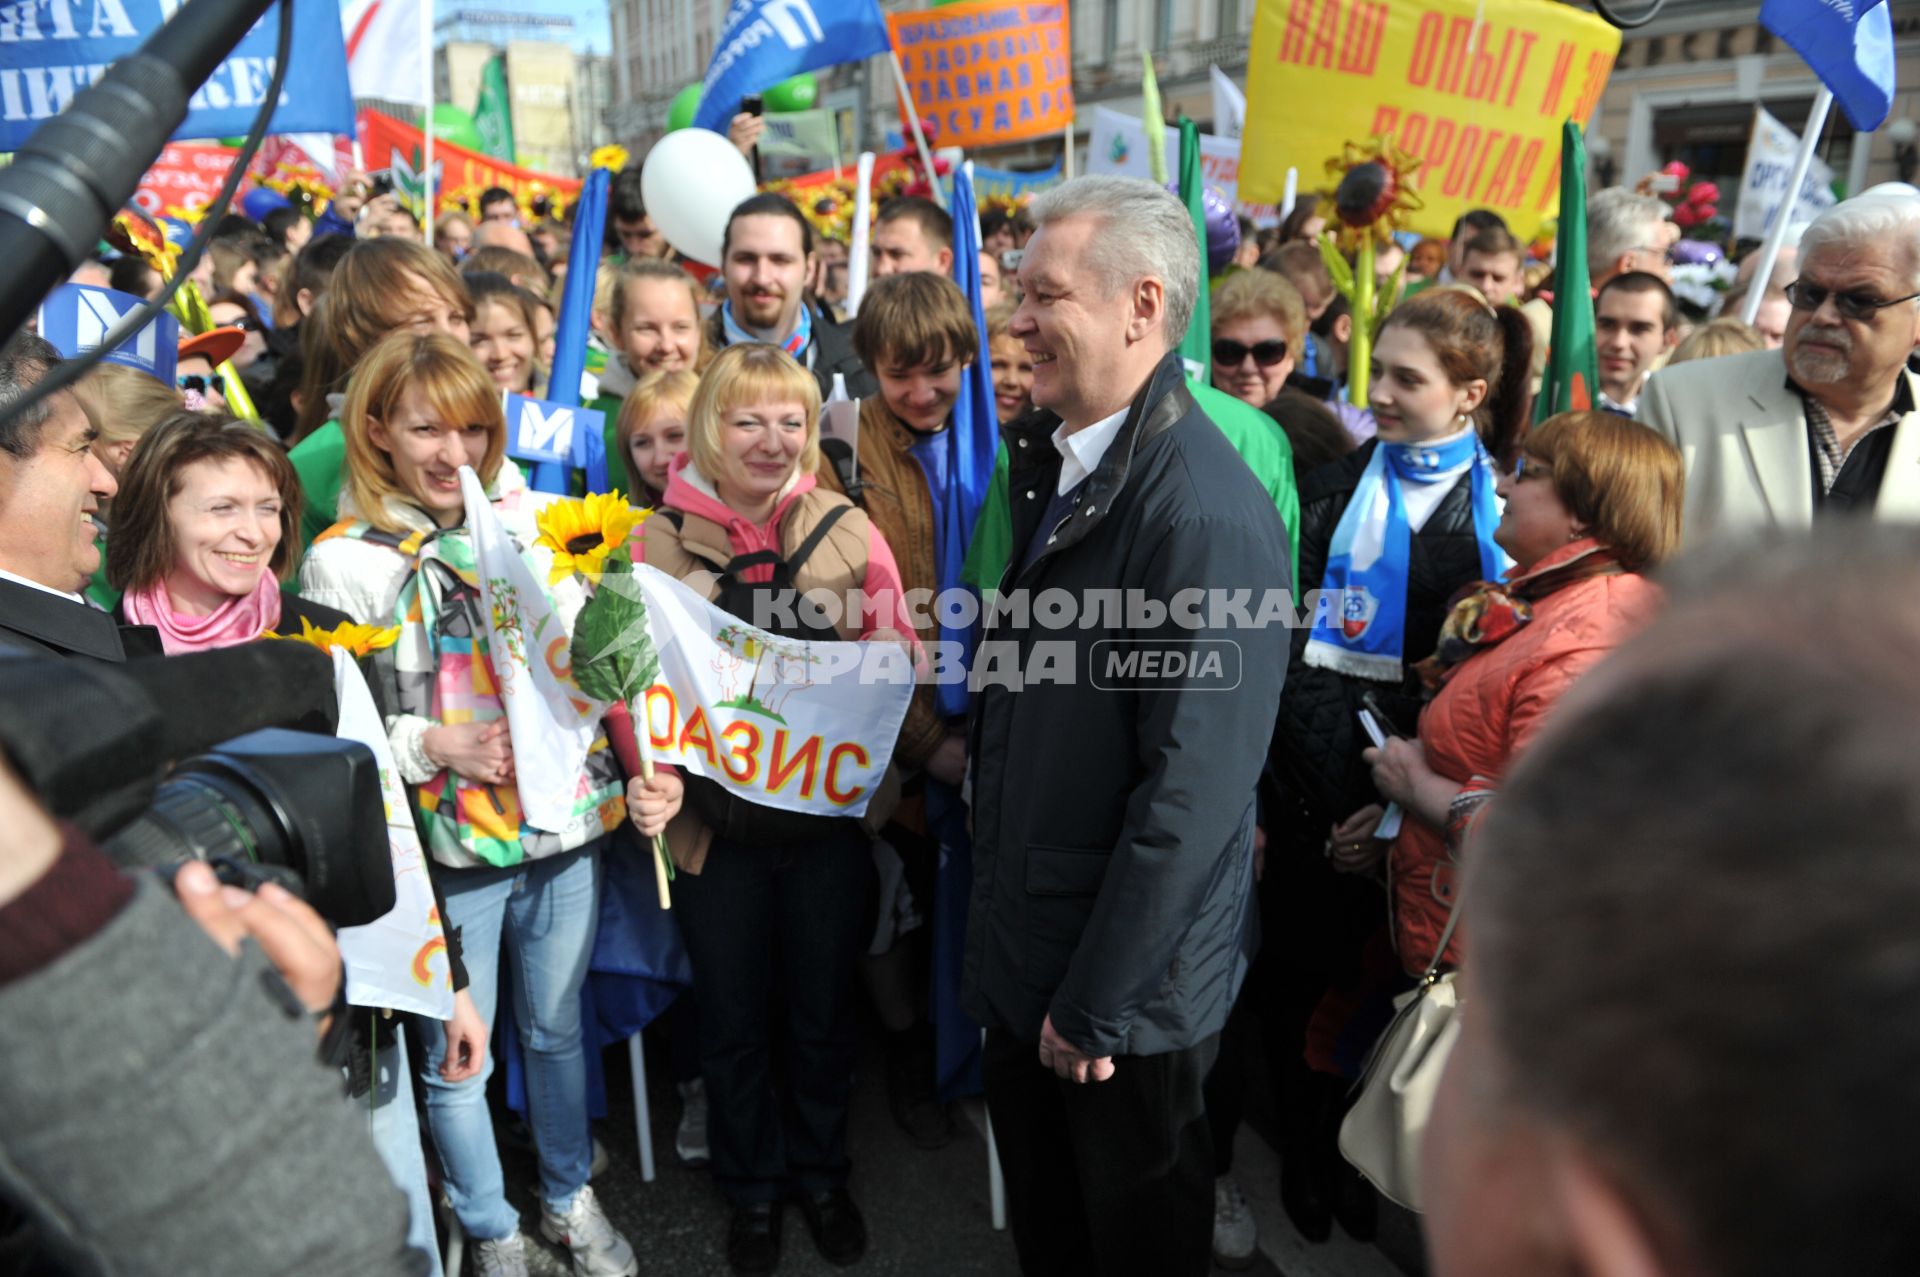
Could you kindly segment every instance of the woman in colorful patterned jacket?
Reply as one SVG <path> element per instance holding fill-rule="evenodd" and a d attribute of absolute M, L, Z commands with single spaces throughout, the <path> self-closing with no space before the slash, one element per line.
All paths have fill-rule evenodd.
<path fill-rule="evenodd" d="M 473 468 L 503 526 L 544 582 L 549 564 L 545 551 L 534 550 L 534 500 L 515 464 L 504 457 L 506 428 L 498 390 L 465 343 L 451 336 L 397 332 L 380 342 L 357 369 L 341 417 L 347 462 L 338 522 L 319 536 L 302 569 L 302 592 L 363 622 L 399 626 L 386 708 L 390 741 L 448 909 L 446 924 L 460 929 L 474 1001 L 489 1025 L 494 1023 L 502 949 L 512 964 L 514 1013 L 527 1063 L 530 1118 L 540 1165 L 541 1232 L 573 1252 L 575 1273 L 600 1277 L 637 1271 L 632 1248 L 608 1221 L 587 1183 L 591 1158 L 580 996 L 597 923 L 601 847 L 625 811 L 619 774 L 603 738 L 588 755 L 568 824 L 556 833 L 524 824 L 513 747 L 500 697 L 460 478 L 462 467 Z M 444 1168 L 447 1196 L 475 1247 L 475 1272 L 516 1276 L 528 1271 L 518 1213 L 507 1201 L 484 1087 L 492 1066 L 460 1082 L 443 1077 L 447 1039 L 428 1025 L 422 1073 L 429 1125 Z M 569 627 L 585 599 L 569 577 L 551 588 L 556 618 Z"/>

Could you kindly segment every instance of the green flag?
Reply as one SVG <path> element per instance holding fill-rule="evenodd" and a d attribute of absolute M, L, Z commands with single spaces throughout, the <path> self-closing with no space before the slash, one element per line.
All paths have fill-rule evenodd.
<path fill-rule="evenodd" d="M 1549 353 L 1535 408 L 1536 423 L 1563 411 L 1592 409 L 1597 379 L 1595 323 L 1587 255 L 1585 148 L 1579 127 L 1569 118 L 1563 125 L 1560 183 L 1560 207 L 1553 286 L 1554 296 Z"/>
<path fill-rule="evenodd" d="M 1193 313 L 1180 347 L 1188 375 L 1198 382 L 1207 383 L 1210 360 L 1210 317 L 1207 239 L 1198 126 L 1183 114 L 1179 120 L 1179 191 L 1193 221 L 1199 249 L 1200 283 Z"/>
<path fill-rule="evenodd" d="M 516 163 L 510 103 L 503 57 L 497 56 L 488 61 L 483 71 L 480 93 L 473 117 L 475 125 L 481 137 L 485 153 L 494 158 L 510 163 Z"/>
<path fill-rule="evenodd" d="M 1165 122 L 1163 108 L 1151 53 L 1142 51 L 1144 69 L 1143 92 L 1143 128 L 1145 136 L 1150 178 L 1157 185 L 1165 186 L 1169 180 L 1166 158 Z"/>

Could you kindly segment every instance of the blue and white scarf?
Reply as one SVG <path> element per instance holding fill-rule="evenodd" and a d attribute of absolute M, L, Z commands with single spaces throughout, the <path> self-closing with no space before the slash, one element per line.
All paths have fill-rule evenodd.
<path fill-rule="evenodd" d="M 811 369 L 812 357 L 810 348 L 812 320 L 811 309 L 803 301 L 798 310 L 794 331 L 783 341 L 768 343 L 777 345 L 792 357 Z M 736 320 L 729 300 L 722 304 L 721 312 L 724 332 L 728 345 L 766 341 L 766 339 L 753 335 Z"/>
<path fill-rule="evenodd" d="M 1492 538 L 1501 517 L 1493 461 L 1473 429 L 1429 444 L 1378 443 L 1333 534 L 1322 589 L 1338 593 L 1335 612 L 1318 614 L 1303 656 L 1307 664 L 1362 678 L 1393 682 L 1401 680 L 1412 533 L 1401 485 L 1453 484 L 1464 470 L 1469 474 L 1472 518 L 1485 581 L 1503 580 L 1512 562 Z"/>

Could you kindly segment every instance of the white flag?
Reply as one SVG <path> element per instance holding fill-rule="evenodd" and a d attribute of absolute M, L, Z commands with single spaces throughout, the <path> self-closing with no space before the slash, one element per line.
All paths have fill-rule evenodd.
<path fill-rule="evenodd" d="M 714 780 L 746 799 L 766 806 L 836 816 L 859 817 L 884 775 L 914 687 L 911 657 L 901 645 L 879 642 L 816 642 L 779 637 L 719 609 L 683 583 L 651 566 L 635 566 L 661 670 L 644 695 L 644 733 L 656 759 Z"/>
<path fill-rule="evenodd" d="M 589 749 L 598 733 L 596 719 L 578 708 L 579 690 L 561 679 L 554 666 L 569 659 L 567 630 L 548 598 L 542 574 L 537 575 L 506 532 L 473 469 L 462 466 L 460 476 L 479 580 L 486 610 L 490 658 L 511 736 L 516 786 L 525 823 L 536 830 L 564 834 L 582 819 L 576 813 Z M 597 824 L 598 816 L 590 811 L 586 817 Z"/>
<path fill-rule="evenodd" d="M 349 1004 L 361 1007 L 385 1007 L 446 1020 L 452 1016 L 454 997 L 446 955 L 446 942 L 408 798 L 393 761 L 387 733 L 358 665 L 345 649 L 332 649 L 339 712 L 336 736 L 368 746 L 377 762 L 394 877 L 395 906 L 370 924 L 339 929 L 337 940 L 343 963 Z"/>
<path fill-rule="evenodd" d="M 1213 131 L 1216 136 L 1229 139 L 1240 139 L 1243 133 L 1246 110 L 1246 97 L 1234 81 L 1216 66 L 1209 66 L 1214 110 Z"/>
<path fill-rule="evenodd" d="M 1763 109 L 1757 107 L 1748 154 L 1735 205 L 1733 232 L 1735 237 L 1764 238 L 1783 206 L 1787 206 L 1787 187 L 1800 144 L 1799 136 Z M 1808 222 L 1838 202 L 1831 189 L 1835 173 L 1816 156 L 1812 159 L 1803 185 L 1787 216 L 1790 224 Z"/>
<path fill-rule="evenodd" d="M 426 108 L 424 67 L 431 52 L 422 43 L 421 0 L 342 0 L 341 13 L 347 51 L 352 97 L 379 99 Z"/>

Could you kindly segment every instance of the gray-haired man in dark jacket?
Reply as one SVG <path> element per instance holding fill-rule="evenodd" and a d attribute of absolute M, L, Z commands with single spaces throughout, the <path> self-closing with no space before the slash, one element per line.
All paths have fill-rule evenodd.
<path fill-rule="evenodd" d="M 1252 946 L 1254 791 L 1279 701 L 1286 660 L 1287 533 L 1265 491 L 1187 392 L 1177 347 L 1203 282 L 1196 238 L 1184 206 L 1147 181 L 1098 176 L 1066 184 L 1036 201 L 1012 334 L 1035 356 L 1034 413 L 1008 429 L 1014 549 L 974 672 L 981 689 L 973 728 L 975 861 L 964 977 L 965 1004 L 989 1029 L 984 1078 L 1007 1181 L 1015 1243 L 1025 1272 L 1205 1274 L 1211 1254 L 1213 1161 L 1200 1094 Z"/>

